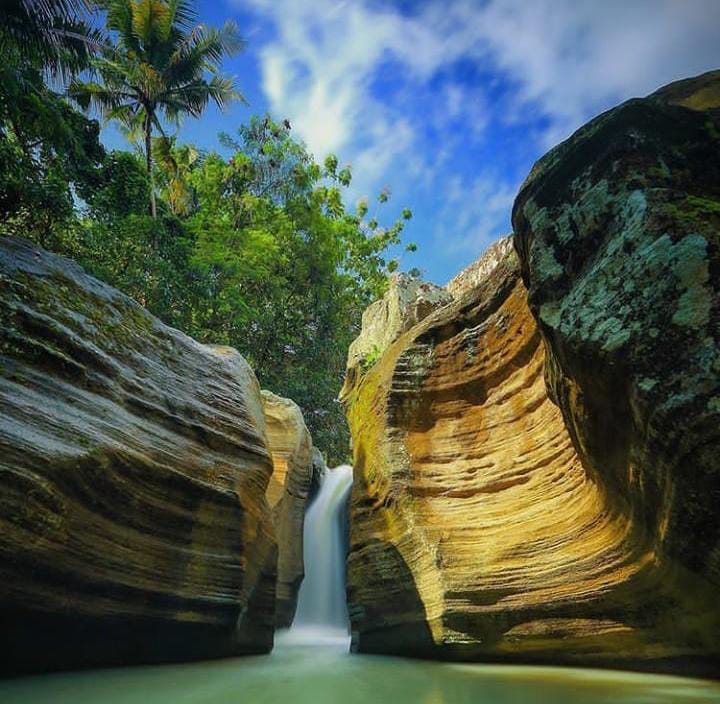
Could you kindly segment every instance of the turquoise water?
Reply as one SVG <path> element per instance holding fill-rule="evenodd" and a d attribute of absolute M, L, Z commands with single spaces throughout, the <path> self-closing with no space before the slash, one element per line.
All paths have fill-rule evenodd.
<path fill-rule="evenodd" d="M 340 538 L 339 508 L 343 504 L 353 476 L 350 466 L 329 471 L 305 520 L 305 557 L 306 577 L 301 588 L 297 619 L 298 625 L 276 637 L 276 647 L 271 655 L 176 665 L 152 666 L 64 673 L 0 681 L 0 704 L 710 704 L 720 704 L 720 683 L 671 677 L 596 670 L 459 664 L 349 654 L 344 597 L 344 554 Z"/>
<path fill-rule="evenodd" d="M 700 704 L 720 702 L 720 683 L 672 677 L 596 670 L 508 666 L 453 664 L 386 657 L 347 654 L 342 645 L 328 641 L 323 646 L 286 643 L 281 642 L 271 655 L 177 665 L 127 668 L 47 675 L 0 682 L 0 703 L 8 704 L 466 704 Z"/>

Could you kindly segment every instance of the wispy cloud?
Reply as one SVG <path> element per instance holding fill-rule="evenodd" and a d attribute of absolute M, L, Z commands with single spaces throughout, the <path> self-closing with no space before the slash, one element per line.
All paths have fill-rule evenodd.
<path fill-rule="evenodd" d="M 262 87 L 273 113 L 289 119 L 318 159 L 331 152 L 352 163 L 359 180 L 355 190 L 373 191 L 388 182 L 401 184 L 402 198 L 434 220 L 419 226 L 433 243 L 441 235 L 444 252 L 456 262 L 480 253 L 478 249 L 507 228 L 509 206 L 523 170 L 548 147 L 563 138 L 594 114 L 632 95 L 642 95 L 671 80 L 713 68 L 718 61 L 719 0 L 478 0 L 425 0 L 403 10 L 387 2 L 319 0 L 241 0 L 273 28 L 259 50 Z"/>
<path fill-rule="evenodd" d="M 468 251 L 479 253 L 501 234 L 508 234 L 508 215 L 516 193 L 515 187 L 486 173 L 482 174 L 470 180 L 457 176 L 450 179 L 445 192 L 444 202 L 433 232 L 436 249 L 450 255 Z"/>
<path fill-rule="evenodd" d="M 516 104 L 518 111 L 531 106 L 550 121 L 543 140 L 549 145 L 566 136 L 592 115 L 622 99 L 647 93 L 668 82 L 716 67 L 720 61 L 720 3 L 714 0 L 551 0 L 491 0 L 478 12 L 476 3 L 469 1 L 454 4 L 456 16 L 476 26 L 476 41 L 485 47 L 496 68 L 517 86 Z"/>

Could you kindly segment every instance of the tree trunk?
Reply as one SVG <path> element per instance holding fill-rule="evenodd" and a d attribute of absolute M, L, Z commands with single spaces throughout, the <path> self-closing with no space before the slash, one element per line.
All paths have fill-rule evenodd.
<path fill-rule="evenodd" d="M 149 180 L 150 192 L 150 214 L 154 220 L 157 216 L 157 212 L 152 169 L 152 125 L 150 112 L 146 108 L 145 129 L 145 141 L 146 157 L 147 171 Z"/>

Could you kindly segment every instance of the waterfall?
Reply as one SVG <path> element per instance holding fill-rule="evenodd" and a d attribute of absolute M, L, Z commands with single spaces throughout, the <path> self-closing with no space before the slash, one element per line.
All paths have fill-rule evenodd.
<path fill-rule="evenodd" d="M 291 630 L 285 635 L 284 640 L 307 642 L 348 641 L 348 619 L 345 592 L 345 553 L 343 520 L 347 498 L 352 484 L 352 467 L 345 465 L 328 471 L 325 476 L 315 499 L 306 512 L 304 523 L 304 556 L 305 576 L 299 591 L 297 611 Z"/>

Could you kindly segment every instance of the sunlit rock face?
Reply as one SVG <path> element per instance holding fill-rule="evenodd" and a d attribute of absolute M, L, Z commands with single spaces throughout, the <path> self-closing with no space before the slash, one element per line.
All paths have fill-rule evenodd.
<path fill-rule="evenodd" d="M 360 335 L 350 344 L 344 388 L 340 395 L 356 383 L 356 375 L 361 374 L 378 359 L 391 343 L 434 310 L 450 302 L 454 296 L 446 289 L 405 274 L 395 274 L 390 278 L 389 287 L 384 297 L 371 304 L 363 313 Z"/>
<path fill-rule="evenodd" d="M 77 265 L 16 238 L 0 238 L 0 619 L 5 647 L 1 667 L 12 672 L 126 662 L 167 660 L 269 650 L 272 644 L 276 551 L 271 514 L 264 494 L 274 467 L 266 444 L 263 405 L 257 381 L 243 358 L 234 349 L 206 347 L 159 322 L 129 298 L 84 273 Z"/>
<path fill-rule="evenodd" d="M 513 247 L 513 241 L 512 236 L 506 236 L 499 239 L 488 247 L 481 257 L 463 270 L 448 282 L 445 288 L 455 299 L 465 295 L 481 285 Z"/>
<path fill-rule="evenodd" d="M 542 338 L 528 305 L 517 258 L 507 239 L 498 243 L 460 279 L 468 284 L 455 287 L 456 299 L 431 313 L 391 343 L 371 369 L 354 371 L 344 393 L 353 438 L 355 474 L 351 508 L 351 542 L 348 563 L 348 598 L 355 650 L 456 659 L 579 664 L 712 671 L 718 621 L 716 607 L 709 606 L 707 586 L 678 566 L 658 562 L 655 544 L 635 515 L 627 495 L 585 468 L 575 449 L 559 408 L 548 396 L 544 380 L 545 354 Z M 617 401 L 607 396 L 605 406 L 611 414 Z"/>
<path fill-rule="evenodd" d="M 635 554 L 645 556 L 644 582 L 658 584 L 641 605 L 635 584 L 629 596 L 647 630 L 643 652 L 657 652 L 657 657 L 714 655 L 716 675 L 720 668 L 720 343 L 720 71 L 668 86 L 645 99 L 631 100 L 594 120 L 538 162 L 523 187 L 514 207 L 515 239 L 532 308 L 547 347 L 547 381 L 591 478 L 629 520 Z"/>
<path fill-rule="evenodd" d="M 274 468 L 266 493 L 272 511 L 278 545 L 278 576 L 276 596 L 276 626 L 289 628 L 295 614 L 298 591 L 304 575 L 303 560 L 303 529 L 305 510 L 313 483 L 319 485 L 320 477 L 325 468 L 322 457 L 314 446 L 300 409 L 292 400 L 280 397 L 268 391 L 262 391 L 268 441 L 272 456 Z"/>

